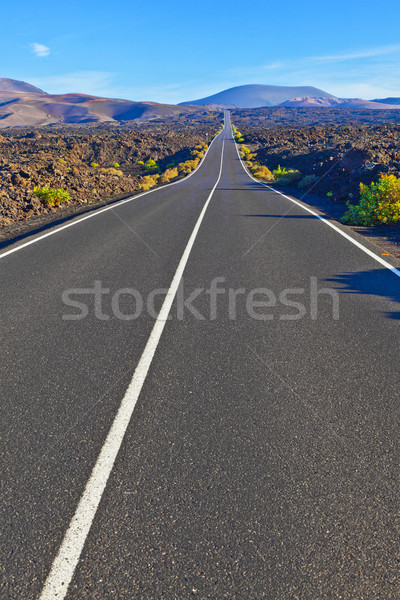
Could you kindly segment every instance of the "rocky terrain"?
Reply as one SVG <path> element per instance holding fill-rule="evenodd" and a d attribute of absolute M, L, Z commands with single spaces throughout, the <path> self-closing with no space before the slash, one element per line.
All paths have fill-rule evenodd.
<path fill-rule="evenodd" d="M 276 107 L 269 107 L 250 109 L 237 109 L 232 111 L 232 120 L 241 129 L 246 127 L 252 130 L 259 128 L 268 128 L 273 126 L 282 127 L 306 127 L 322 125 L 338 125 L 345 124 L 349 125 L 362 123 L 369 124 L 392 123 L 400 123 L 400 109 L 382 110 L 349 109 L 320 107 L 314 106 L 313 108 L 297 107 L 287 107 L 280 106 Z"/>
<path fill-rule="evenodd" d="M 178 163 L 189 159 L 191 150 L 197 143 L 206 141 L 208 132 L 210 139 L 221 125 L 221 115 L 216 113 L 207 118 L 203 117 L 166 119 L 156 122 L 132 126 L 97 125 L 7 129 L 0 134 L 0 223 L 3 239 L 14 236 L 21 228 L 17 225 L 29 220 L 33 228 L 52 218 L 58 218 L 64 211 L 71 212 L 71 206 L 78 210 L 137 192 L 140 177 L 144 175 L 143 166 L 137 165 L 138 161 L 154 160 L 163 171 L 170 162 Z M 51 208 L 34 195 L 34 186 L 46 186 L 65 189 L 71 196 L 70 202 L 57 208 Z"/>
<path fill-rule="evenodd" d="M 356 200 L 358 196 L 360 182 L 368 184 L 378 179 L 381 173 L 391 173 L 400 177 L 400 124 L 373 125 L 316 126 L 305 128 L 281 128 L 271 127 L 263 130 L 243 127 L 238 123 L 239 127 L 249 148 L 257 153 L 257 161 L 273 170 L 279 165 L 288 169 L 299 169 L 303 175 L 314 175 L 319 179 L 314 185 L 314 192 L 324 195 L 331 192 L 334 198 L 343 203 L 352 196 Z"/>
<path fill-rule="evenodd" d="M 299 189 L 295 183 L 291 188 L 281 186 L 282 190 L 298 197 L 336 219 L 340 218 L 346 210 L 346 200 L 356 205 L 359 200 L 359 187 L 361 182 L 367 184 L 378 180 L 381 174 L 386 173 L 400 177 L 400 111 L 388 111 L 387 122 L 376 123 L 377 112 L 373 110 L 373 116 L 367 111 L 352 111 L 352 118 L 344 119 L 346 111 L 325 109 L 316 110 L 302 109 L 260 109 L 256 111 L 233 111 L 232 120 L 244 137 L 246 146 L 257 155 L 254 160 L 272 170 L 279 166 L 301 171 L 302 176 L 313 176 L 308 185 Z M 358 231 L 369 237 L 400 258 L 400 228 L 398 224 L 376 228 L 353 227 Z M 303 121 L 305 125 L 299 126 L 298 121 Z"/>

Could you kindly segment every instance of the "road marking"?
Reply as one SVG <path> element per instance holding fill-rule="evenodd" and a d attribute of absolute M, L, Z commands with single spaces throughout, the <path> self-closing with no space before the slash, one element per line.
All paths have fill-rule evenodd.
<path fill-rule="evenodd" d="M 161 190 L 171 186 L 176 185 L 188 180 L 192 176 L 199 170 L 214 142 L 221 134 L 223 129 L 212 141 L 198 167 L 187 176 L 175 182 L 172 182 L 161 187 L 153 189 L 149 191 L 138 194 L 107 206 L 98 210 L 95 210 L 88 215 L 57 228 L 49 232 L 39 236 L 0 254 L 0 259 L 12 254 L 37 242 L 70 227 L 81 223 L 86 220 L 94 217 L 102 213 L 116 208 L 128 202 L 130 202 L 144 196 Z"/>
<path fill-rule="evenodd" d="M 334 224 L 311 209 L 305 206 L 300 202 L 288 196 L 255 178 L 246 168 L 241 158 L 238 150 L 238 146 L 232 136 L 240 162 L 247 175 L 254 181 L 295 204 L 314 216 L 327 225 L 371 257 L 391 271 L 396 276 L 400 277 L 400 270 L 392 266 L 392 265 L 370 250 L 364 245 L 353 238 Z"/>
<path fill-rule="evenodd" d="M 108 434 L 67 531 L 65 535 L 58 553 L 53 563 L 39 600 L 63 600 L 66 594 L 98 507 L 139 396 L 158 345 L 190 254 L 203 219 L 208 206 L 221 178 L 223 163 L 225 139 L 222 145 L 220 169 L 218 178 L 204 205 L 188 242 L 158 316 L 146 345 L 110 430 Z"/>

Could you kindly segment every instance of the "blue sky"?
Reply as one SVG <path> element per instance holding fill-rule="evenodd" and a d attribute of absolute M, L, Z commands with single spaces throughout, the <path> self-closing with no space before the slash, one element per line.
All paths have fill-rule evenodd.
<path fill-rule="evenodd" d="M 400 96 L 400 12 L 398 0 L 386 0 L 384 4 L 369 0 L 301 1 L 287 0 L 283 3 L 254 0 L 250 2 L 187 1 L 175 0 L 170 2 L 155 0 L 148 3 L 124 0 L 114 3 L 99 0 L 95 3 L 73 0 L 61 3 L 46 0 L 36 3 L 21 0 L 16 4 L 8 2 L 1 12 L 2 28 L 0 39 L 0 76 L 29 81 L 51 93 L 77 92 L 123 98 L 173 103 L 202 97 L 232 86 L 253 83 L 284 85 L 313 85 L 339 96 L 371 98 L 393 95 Z"/>

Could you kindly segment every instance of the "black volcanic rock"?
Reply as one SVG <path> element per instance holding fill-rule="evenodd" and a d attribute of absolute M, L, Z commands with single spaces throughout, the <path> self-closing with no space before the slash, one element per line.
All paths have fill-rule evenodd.
<path fill-rule="evenodd" d="M 87 205 L 101 203 L 138 191 L 139 178 L 146 173 L 137 161 L 155 160 L 163 172 L 169 163 L 183 162 L 191 158 L 191 151 L 194 146 L 206 139 L 206 132 L 212 136 L 220 127 L 222 115 L 217 111 L 210 111 L 205 115 L 198 111 L 181 114 L 177 117 L 164 120 L 134 122 L 134 126 L 128 122 L 120 125 L 115 123 L 62 125 L 56 124 L 39 130 L 27 128 L 7 128 L 0 135 L 0 230 L 5 226 L 13 227 L 16 222 L 23 222 L 32 217 L 43 219 L 58 211 L 40 201 L 34 194 L 35 186 L 47 186 L 65 189 L 71 196 L 70 202 L 59 210 L 77 211 Z M 0 246 L 4 232 L 0 231 Z M 100 167 L 91 167 L 96 162 Z"/>

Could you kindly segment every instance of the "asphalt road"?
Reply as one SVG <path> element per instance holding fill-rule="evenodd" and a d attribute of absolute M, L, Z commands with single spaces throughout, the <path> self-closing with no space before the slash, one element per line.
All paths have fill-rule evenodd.
<path fill-rule="evenodd" d="M 24 600 L 38 599 L 120 405 L 148 341 L 165 294 L 159 291 L 152 311 L 152 290 L 168 289 L 206 201 L 210 200 L 189 256 L 178 293 L 161 336 L 72 579 L 52 597 L 70 600 L 139 600 L 232 599 L 258 600 L 399 599 L 399 513 L 400 437 L 399 360 L 400 278 L 366 252 L 296 204 L 250 179 L 240 164 L 228 123 L 196 173 L 187 179 L 107 210 L 7 255 L 0 255 L 2 328 L 0 374 L 2 380 L 0 598 Z M 66 306 L 63 297 L 86 302 L 88 315 L 76 321 L 64 317 L 81 314 L 82 307 Z M 380 249 L 362 242 L 366 249 L 380 257 Z"/>

